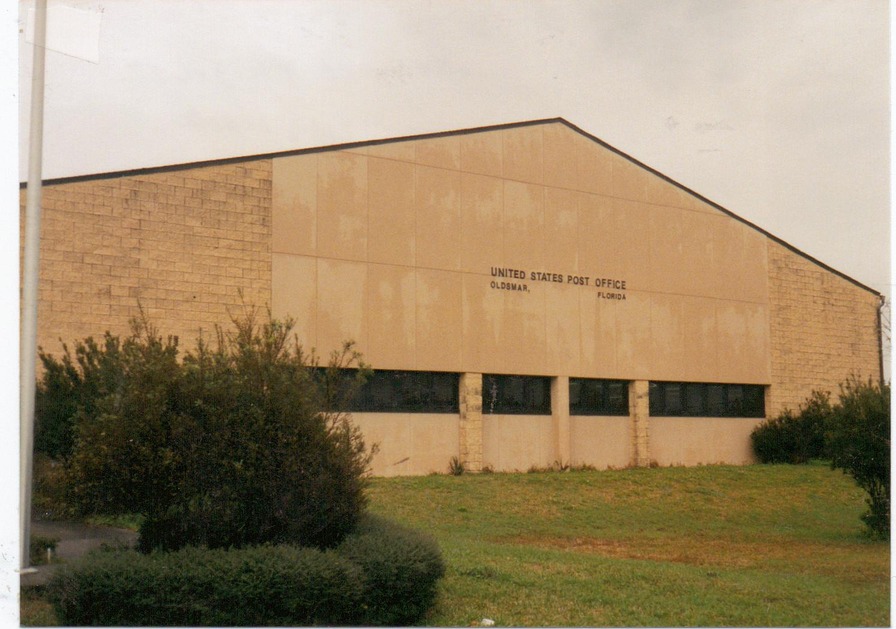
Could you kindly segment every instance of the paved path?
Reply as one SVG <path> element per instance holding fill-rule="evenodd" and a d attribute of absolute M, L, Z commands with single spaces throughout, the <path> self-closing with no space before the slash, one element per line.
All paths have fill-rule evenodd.
<path fill-rule="evenodd" d="M 57 539 L 55 558 L 61 561 L 77 558 L 92 550 L 99 548 L 104 544 L 113 545 L 135 545 L 138 533 L 127 529 L 86 525 L 78 522 L 48 521 L 33 521 L 31 525 L 31 535 Z M 36 566 L 37 572 L 21 574 L 21 587 L 31 587 L 45 584 L 58 564 Z"/>

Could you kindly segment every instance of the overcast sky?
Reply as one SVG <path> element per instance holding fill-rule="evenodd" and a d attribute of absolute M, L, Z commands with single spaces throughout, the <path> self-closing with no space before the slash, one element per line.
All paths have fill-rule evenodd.
<path fill-rule="evenodd" d="M 50 51 L 47 57 L 44 176 L 50 178 L 228 157 L 559 116 L 869 286 L 889 294 L 889 135 L 888 4 L 883 0 L 756 0 L 422 1 L 146 0 L 110 1 L 50 0 Z M 20 179 L 25 180 L 31 48 L 27 2 L 20 5 Z"/>

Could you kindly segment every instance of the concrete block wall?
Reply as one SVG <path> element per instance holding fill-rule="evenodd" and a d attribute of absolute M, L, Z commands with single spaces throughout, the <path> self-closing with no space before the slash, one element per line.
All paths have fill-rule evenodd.
<path fill-rule="evenodd" d="M 824 268 L 769 238 L 768 247 L 771 367 L 772 380 L 766 406 L 768 416 L 775 416 L 786 408 L 795 410 L 815 390 L 828 390 L 835 396 L 839 390 L 838 385 L 852 374 L 863 378 L 880 378 L 880 348 L 878 332 L 879 296 Z"/>
<path fill-rule="evenodd" d="M 650 463 L 649 406 L 649 381 L 634 381 L 629 384 L 629 404 L 631 424 L 632 454 L 631 464 L 635 466 L 645 466 Z"/>
<path fill-rule="evenodd" d="M 483 428 L 482 405 L 482 374 L 466 373 L 461 375 L 459 396 L 460 408 L 459 435 L 459 460 L 465 464 L 467 470 L 475 472 L 481 471 L 483 464 Z"/>
<path fill-rule="evenodd" d="M 42 236 L 38 317 L 38 342 L 47 352 L 59 352 L 62 341 L 70 344 L 87 336 L 101 336 L 106 330 L 123 335 L 128 333 L 130 320 L 139 314 L 138 303 L 163 335 L 180 335 L 182 348 L 191 349 L 200 329 L 211 334 L 215 324 L 229 323 L 228 311 L 239 313 L 244 302 L 266 308 L 271 300 L 271 159 L 260 160 L 131 174 L 106 178 L 45 184 L 43 191 Z M 23 188 L 19 199 L 23 213 L 26 193 Z"/>

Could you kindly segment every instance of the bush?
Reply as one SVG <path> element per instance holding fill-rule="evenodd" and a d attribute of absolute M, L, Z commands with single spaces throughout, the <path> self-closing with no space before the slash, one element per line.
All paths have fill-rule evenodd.
<path fill-rule="evenodd" d="M 178 552 L 143 554 L 129 550 L 94 552 L 75 564 L 63 565 L 48 584 L 48 595 L 62 624 L 68 626 L 272 626 L 350 624 L 356 622 L 362 591 L 362 581 L 358 568 L 332 552 L 291 546 L 270 546 L 236 550 L 186 548 Z"/>
<path fill-rule="evenodd" d="M 799 414 L 787 409 L 777 417 L 764 421 L 755 428 L 751 434 L 753 450 L 758 460 L 763 463 L 779 463 L 802 464 L 812 459 L 829 458 L 825 443 L 825 426 L 832 412 L 829 393 L 825 392 L 815 391 L 807 401 L 800 406 Z"/>
<path fill-rule="evenodd" d="M 834 407 L 828 426 L 827 436 L 832 468 L 842 470 L 852 476 L 858 485 L 867 492 L 868 511 L 862 518 L 873 534 L 885 537 L 889 536 L 890 520 L 890 385 L 851 378 L 841 386 L 838 404 Z"/>
<path fill-rule="evenodd" d="M 232 550 L 187 548 L 178 551 L 143 554 L 130 550 L 103 550 L 61 567 L 48 584 L 48 595 L 63 625 L 126 626 L 140 625 L 169 626 L 397 625 L 418 622 L 435 599 L 437 582 L 445 570 L 440 551 L 433 539 L 378 517 L 364 516 L 358 528 L 333 551 L 282 545 Z"/>
<path fill-rule="evenodd" d="M 131 335 L 123 340 L 107 334 L 105 344 L 78 343 L 75 354 L 84 360 L 61 362 L 72 386 L 58 385 L 57 391 L 92 391 L 78 399 L 74 420 L 74 443 L 67 465 L 69 499 L 81 515 L 141 515 L 140 548 L 173 550 L 189 545 L 230 548 L 270 543 L 290 543 L 302 546 L 332 547 L 353 529 L 366 504 L 364 475 L 371 459 L 359 431 L 343 414 L 323 410 L 341 407 L 334 398 L 350 395 L 367 372 L 350 343 L 332 355 L 328 369 L 318 369 L 316 357 L 306 355 L 291 332 L 293 321 L 259 320 L 254 310 L 248 310 L 229 333 L 217 329 L 214 348 L 203 340 L 180 360 L 177 338 L 163 339 L 145 319 L 134 321 Z M 348 381 L 338 375 L 348 366 L 360 366 L 357 377 Z"/>
<path fill-rule="evenodd" d="M 34 447 L 36 451 L 55 459 L 66 459 L 73 451 L 76 418 L 80 412 L 89 415 L 96 412 L 96 405 L 108 392 L 116 390 L 121 381 L 120 339 L 106 332 L 101 345 L 91 337 L 77 343 L 73 356 L 68 346 L 64 344 L 61 360 L 40 350 L 39 355 L 43 368 L 42 375 L 36 386 Z"/>
<path fill-rule="evenodd" d="M 90 338 L 76 345 L 76 355 L 91 355 L 91 363 L 104 365 L 99 371 L 104 377 L 97 378 L 91 387 L 83 386 L 84 394 L 78 403 L 74 418 L 74 443 L 66 467 L 70 503 L 79 515 L 137 513 L 146 515 L 166 502 L 176 489 L 174 480 L 183 462 L 177 455 L 183 440 L 180 427 L 190 419 L 176 415 L 180 366 L 177 361 L 178 343 L 176 337 L 160 338 L 146 321 L 134 321 L 132 335 L 123 340 L 107 334 L 104 347 L 90 346 Z M 75 384 L 88 382 L 87 366 L 72 377 Z"/>
<path fill-rule="evenodd" d="M 435 600 L 437 581 L 444 575 L 445 567 L 439 548 L 435 541 L 431 538 L 382 518 L 366 515 L 361 521 L 357 532 L 346 538 L 336 551 L 360 567 L 364 577 L 363 624 L 392 626 L 412 624 L 420 620 Z"/>
<path fill-rule="evenodd" d="M 868 511 L 862 517 L 872 533 L 885 537 L 889 535 L 890 509 L 890 385 L 851 378 L 841 385 L 838 402 L 831 406 L 829 394 L 816 391 L 800 408 L 799 415 L 787 410 L 779 416 L 762 423 L 750 435 L 757 459 L 764 463 L 804 463 L 813 458 L 828 458 L 833 469 L 841 469 L 852 476 L 867 493 Z"/>

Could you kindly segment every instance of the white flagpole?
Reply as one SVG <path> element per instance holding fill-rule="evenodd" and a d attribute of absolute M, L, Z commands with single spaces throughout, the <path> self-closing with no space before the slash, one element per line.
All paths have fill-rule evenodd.
<path fill-rule="evenodd" d="M 36 374 L 37 342 L 37 315 L 42 176 L 42 154 L 47 0 L 36 0 L 33 55 L 29 148 L 29 165 L 26 202 L 21 334 L 20 345 L 20 478 L 21 568 L 23 572 L 30 568 L 30 543 Z"/>

